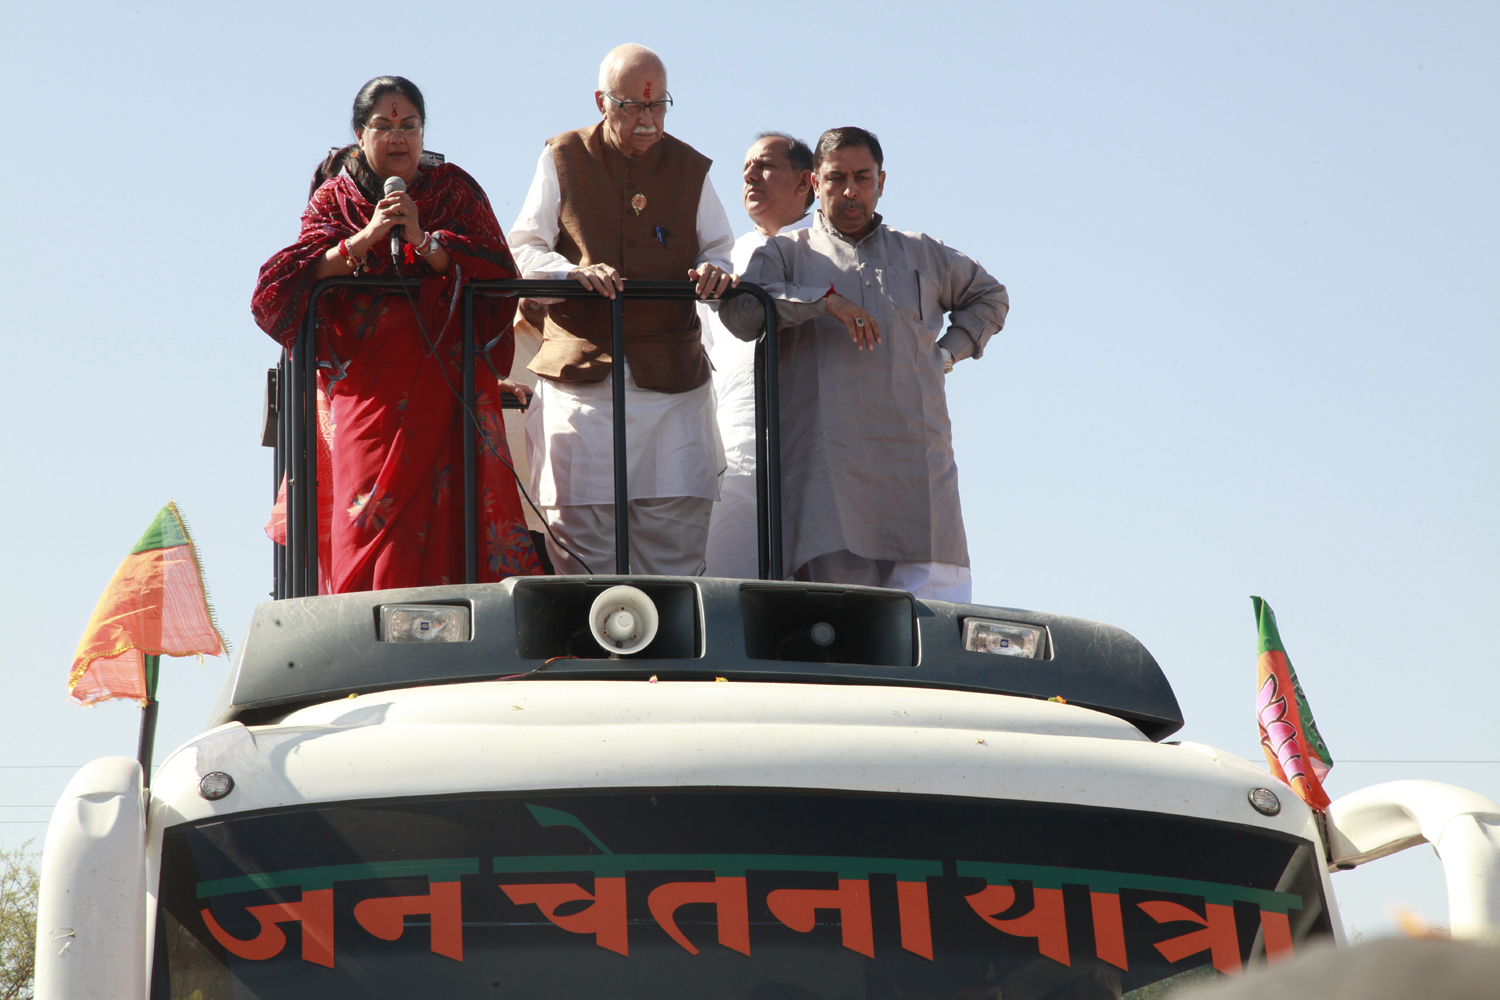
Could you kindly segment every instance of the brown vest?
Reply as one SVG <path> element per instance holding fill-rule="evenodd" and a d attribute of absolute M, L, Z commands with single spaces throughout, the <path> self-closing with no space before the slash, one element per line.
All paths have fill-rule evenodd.
<path fill-rule="evenodd" d="M 642 155 L 629 159 L 604 141 L 603 123 L 558 135 L 549 142 L 560 180 L 559 233 L 555 251 L 579 266 L 603 262 L 616 268 L 626 280 L 684 280 L 698 257 L 697 207 L 711 161 L 681 141 L 666 134 Z M 625 305 L 626 356 L 636 383 L 642 388 L 671 393 L 683 392 L 707 382 L 711 369 L 701 343 L 699 319 L 692 301 L 658 302 L 632 300 Z M 567 299 L 548 308 L 541 349 L 528 367 L 536 374 L 561 381 L 601 382 L 612 370 L 610 303 L 600 297 Z M 637 195 L 646 199 L 638 214 L 631 205 Z"/>

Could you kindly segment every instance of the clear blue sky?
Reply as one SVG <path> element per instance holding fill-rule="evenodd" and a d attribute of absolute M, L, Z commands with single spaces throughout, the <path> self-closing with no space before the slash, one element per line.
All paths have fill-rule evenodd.
<path fill-rule="evenodd" d="M 481 180 L 505 225 L 514 218 L 544 138 L 590 121 L 596 63 L 613 44 L 638 40 L 664 55 L 676 104 L 668 128 L 716 160 L 711 176 L 740 231 L 738 164 L 755 131 L 860 124 L 879 133 L 887 151 L 886 221 L 937 236 L 979 260 L 1011 288 L 1012 320 L 981 362 L 963 364 L 948 383 L 978 600 L 1106 620 L 1140 636 L 1170 675 L 1189 721 L 1181 735 L 1255 759 L 1253 592 L 1269 599 L 1334 757 L 1333 794 L 1391 778 L 1432 777 L 1500 797 L 1499 662 L 1489 635 L 1496 608 L 1500 245 L 1500 7 L 1492 3 L 1029 4 L 940 2 L 917 5 L 399 5 L 9 4 L 0 15 L 10 90 L 0 334 L 12 371 L 3 400 L 11 488 L 3 493 L 8 723 L 0 737 L 0 820 L 43 818 L 71 772 L 10 767 L 133 753 L 138 710 L 122 702 L 84 711 L 64 700 L 71 653 L 102 587 L 156 510 L 174 496 L 194 523 L 221 618 L 235 640 L 270 587 L 270 453 L 258 446 L 264 373 L 278 352 L 250 320 L 248 301 L 259 263 L 293 239 L 311 170 L 329 146 L 347 142 L 349 101 L 364 79 L 391 71 L 416 79 L 429 100 L 428 143 Z M 1380 934 L 1392 900 L 1444 921 L 1442 875 L 1428 847 L 1335 878 L 1348 925 Z M 166 663 L 158 759 L 201 728 L 226 666 Z M 42 835 L 42 824 L 3 823 L 0 844 Z M 1483 761 L 1480 765 L 1365 763 L 1409 759 Z"/>

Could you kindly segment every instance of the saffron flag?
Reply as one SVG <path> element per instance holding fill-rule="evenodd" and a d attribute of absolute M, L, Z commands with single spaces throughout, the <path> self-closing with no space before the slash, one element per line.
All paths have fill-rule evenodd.
<path fill-rule="evenodd" d="M 132 698 L 144 704 L 154 697 L 155 677 L 148 678 L 146 658 L 160 656 L 223 655 L 227 647 L 210 607 L 196 550 L 177 506 L 169 501 L 119 567 L 97 605 L 76 651 L 69 679 L 70 698 L 85 705 L 118 698 Z"/>
<path fill-rule="evenodd" d="M 1333 764 L 1332 758 L 1317 729 L 1306 699 L 1282 644 L 1273 611 L 1260 597 L 1252 597 L 1258 624 L 1259 641 L 1257 714 L 1262 748 L 1272 774 L 1290 786 L 1308 805 L 1318 810 L 1325 810 L 1331 803 L 1321 783 Z"/>

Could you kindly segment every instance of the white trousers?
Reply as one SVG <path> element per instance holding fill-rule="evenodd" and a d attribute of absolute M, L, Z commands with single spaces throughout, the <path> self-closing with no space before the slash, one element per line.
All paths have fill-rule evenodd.
<path fill-rule="evenodd" d="M 696 576 L 704 574 L 704 553 L 713 501 L 695 496 L 634 499 L 629 502 L 630 569 L 633 574 Z M 547 541 L 548 554 L 557 574 L 615 574 L 615 517 L 613 504 L 540 507 L 553 534 L 582 558 L 587 567 L 559 547 L 549 534 Z"/>
<path fill-rule="evenodd" d="M 933 562 L 899 562 L 866 559 L 844 550 L 815 557 L 806 564 L 807 579 L 811 582 L 828 583 L 842 583 L 905 590 L 918 598 L 970 604 L 972 598 L 972 579 L 970 568 L 953 564 Z"/>
<path fill-rule="evenodd" d="M 752 474 L 726 474 L 720 483 L 720 500 L 714 504 L 708 534 L 705 558 L 707 576 L 751 580 L 759 578 L 759 552 L 756 495 L 756 476 Z"/>

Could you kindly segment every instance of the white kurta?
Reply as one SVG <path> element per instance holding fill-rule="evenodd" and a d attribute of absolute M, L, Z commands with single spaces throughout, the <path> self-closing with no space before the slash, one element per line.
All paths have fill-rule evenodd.
<path fill-rule="evenodd" d="M 527 415 L 528 455 L 535 501 L 547 507 L 613 503 L 612 389 L 610 379 L 595 383 L 563 382 L 541 378 Z M 714 422 L 713 381 L 683 393 L 663 393 L 637 388 L 622 358 L 620 366 L 626 372 L 628 481 L 631 499 L 683 496 L 716 499 L 724 459 Z M 576 266 L 554 250 L 559 236 L 560 184 L 551 148 L 544 147 L 534 179 L 507 239 L 524 278 L 564 279 Z M 700 251 L 695 264 L 713 263 L 729 271 L 733 238 L 728 219 L 709 178 L 705 177 L 698 203 L 696 229 Z"/>
<path fill-rule="evenodd" d="M 757 503 L 755 485 L 756 462 L 754 380 L 755 343 L 738 339 L 722 325 L 716 309 L 700 303 L 699 312 L 714 373 L 713 378 L 717 400 L 717 426 L 725 451 L 726 471 L 718 501 L 713 508 L 705 557 L 707 575 L 734 578 L 757 578 L 759 570 Z M 731 258 L 735 272 L 742 275 L 756 250 L 765 244 L 768 238 L 754 228 L 737 239 Z M 812 224 L 812 213 L 781 229 L 780 233 L 802 229 Z"/>
<path fill-rule="evenodd" d="M 753 475 L 755 471 L 754 370 L 755 342 L 738 339 L 722 325 L 716 309 L 700 303 L 699 314 L 705 330 L 704 337 L 714 369 L 713 379 L 718 402 L 717 419 L 727 462 L 726 475 Z M 731 256 L 734 273 L 743 275 L 756 251 L 767 242 L 768 237 L 753 228 L 736 240 Z M 781 229 L 780 234 L 808 228 L 814 216 L 810 213 L 801 219 Z"/>
<path fill-rule="evenodd" d="M 526 415 L 527 450 L 533 498 L 542 507 L 614 503 L 612 379 L 595 382 L 559 382 L 541 377 Z M 626 374 L 627 480 L 631 499 L 690 496 L 718 500 L 718 477 L 724 466 L 724 454 L 714 423 L 714 397 L 712 381 L 685 393 L 665 393 L 638 388 L 626 362 L 621 363 Z"/>

